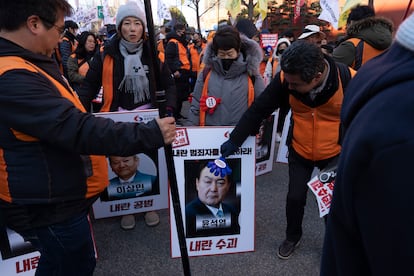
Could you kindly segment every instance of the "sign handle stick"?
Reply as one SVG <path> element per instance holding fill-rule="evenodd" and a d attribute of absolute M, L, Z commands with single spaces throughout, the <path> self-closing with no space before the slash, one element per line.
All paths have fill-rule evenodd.
<path fill-rule="evenodd" d="M 170 189 L 174 212 L 179 243 L 184 275 L 189 276 L 191 275 L 188 254 L 184 232 L 183 220 L 182 215 L 178 190 L 177 180 L 172 151 L 172 145 L 165 145 L 164 149 L 166 160 Z M 160 119 L 167 115 L 166 108 L 165 89 L 160 77 L 160 67 L 157 56 L 152 11 L 150 0 L 144 0 L 145 9 L 150 47 L 151 54 L 156 80 L 156 93 Z"/>

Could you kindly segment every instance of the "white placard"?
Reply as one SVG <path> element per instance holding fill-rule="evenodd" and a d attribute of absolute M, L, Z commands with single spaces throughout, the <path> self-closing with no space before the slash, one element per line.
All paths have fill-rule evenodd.
<path fill-rule="evenodd" d="M 22 236 L 21 236 L 14 231 L 10 229 L 6 228 L 0 228 L 0 254 L 1 252 L 0 269 L 1 275 L 9 276 L 14 275 L 21 275 L 25 276 L 34 275 L 37 267 L 40 256 L 40 253 L 34 249 L 32 245 L 28 242 L 25 242 Z"/>
<path fill-rule="evenodd" d="M 275 141 L 276 137 L 277 125 L 279 113 L 279 109 L 263 121 L 260 127 L 259 132 L 256 136 L 256 176 L 262 175 L 272 171 L 275 148 Z"/>
<path fill-rule="evenodd" d="M 12 230 L 8 228 L 0 227 L 0 275 L 10 276 L 15 275 L 31 276 L 35 275 L 36 269 L 37 269 L 40 257 L 40 252 L 33 247 L 30 242 L 26 242 L 21 235 Z M 93 239 L 92 226 L 90 222 L 89 215 L 88 220 L 90 225 Z M 97 252 L 94 240 L 95 253 Z"/>
<path fill-rule="evenodd" d="M 164 150 L 162 148 L 156 151 L 137 154 L 139 160 L 138 171 L 148 176 L 155 176 L 156 180 L 147 181 L 141 180 L 139 181 L 135 180 L 130 183 L 121 184 L 116 175 L 113 171 L 108 161 L 108 172 L 110 184 L 106 190 L 98 200 L 92 206 L 95 219 L 144 212 L 168 208 L 168 180 L 166 167 Z M 158 109 L 150 109 L 148 110 L 118 112 L 96 113 L 94 115 L 113 119 L 114 121 L 127 122 L 146 123 L 158 117 Z"/>
<path fill-rule="evenodd" d="M 278 153 L 277 152 L 276 162 L 284 163 L 288 163 L 288 148 L 286 144 L 288 134 L 290 126 L 291 114 L 291 110 L 289 110 L 289 111 L 285 118 L 284 125 L 282 132 L 282 135 L 281 140 L 279 144 Z"/>
<path fill-rule="evenodd" d="M 209 208 L 200 202 L 203 195 L 199 196 L 196 186 L 196 178 L 200 177 L 200 168 L 205 168 L 205 164 L 220 157 L 220 145 L 226 141 L 233 128 L 229 127 L 190 127 L 177 129 L 177 138 L 173 145 L 173 151 L 180 201 L 181 211 L 184 223 L 184 232 L 186 236 L 186 243 L 189 256 L 198 256 L 254 251 L 255 210 L 255 137 L 250 136 L 236 154 L 229 156 L 226 161 L 233 171 L 228 181 L 232 184 L 222 202 L 222 207 L 224 214 L 222 218 L 212 217 L 211 213 L 207 216 Z M 173 204 L 170 199 L 171 237 L 171 257 L 181 257 L 174 213 Z M 190 212 L 196 213 L 195 222 L 191 220 Z M 218 183 L 223 180 L 214 180 L 207 177 L 213 183 Z"/>

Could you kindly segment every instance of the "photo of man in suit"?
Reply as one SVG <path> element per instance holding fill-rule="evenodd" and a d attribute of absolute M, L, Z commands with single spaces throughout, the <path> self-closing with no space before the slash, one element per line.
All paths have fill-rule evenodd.
<path fill-rule="evenodd" d="M 1 254 L 0 262 L 1 264 L 1 260 L 5 260 L 26 254 L 36 251 L 36 249 L 32 246 L 30 242 L 24 240 L 22 236 L 10 229 L 0 225 L 0 256 Z"/>
<path fill-rule="evenodd" d="M 189 180 L 191 184 L 186 186 L 187 191 L 195 188 L 197 193 L 197 197 L 187 204 L 185 208 L 186 218 L 186 237 L 193 237 L 215 236 L 240 234 L 240 228 L 238 220 L 240 209 L 228 199 L 226 202 L 226 196 L 230 195 L 229 191 L 233 191 L 233 200 L 235 196 L 235 188 L 231 189 L 234 184 L 232 174 L 221 176 L 220 174 L 216 175 L 208 166 L 208 162 L 215 162 L 211 160 L 203 160 L 195 162 L 199 167 L 196 176 Z M 186 167 L 188 173 L 194 170 L 195 165 Z"/>
<path fill-rule="evenodd" d="M 117 156 L 110 156 L 108 157 L 110 168 L 117 175 L 110 180 L 110 184 L 101 196 L 101 201 L 108 201 L 138 197 L 159 194 L 158 178 L 156 174 L 157 173 L 151 174 L 144 173 L 138 170 L 140 163 L 140 157 L 135 155 L 125 157 Z M 145 156 L 150 160 L 150 157 Z M 155 169 L 155 164 L 152 165 Z"/>

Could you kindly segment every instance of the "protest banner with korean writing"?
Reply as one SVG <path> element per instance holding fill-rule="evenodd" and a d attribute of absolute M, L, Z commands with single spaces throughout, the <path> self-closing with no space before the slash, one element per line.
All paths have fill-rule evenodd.
<path fill-rule="evenodd" d="M 261 34 L 261 41 L 260 41 L 262 49 L 263 48 L 265 48 L 269 46 L 273 49 L 276 47 L 278 39 L 278 34 Z"/>
<path fill-rule="evenodd" d="M 127 157 L 118 157 L 112 156 L 108 157 L 108 172 L 109 176 L 107 188 L 93 205 L 94 218 L 102 218 L 144 212 L 168 208 L 168 186 L 166 166 L 164 151 L 162 148 L 155 151 L 142 153 Z M 158 117 L 158 110 L 153 109 L 147 110 L 118 112 L 98 113 L 93 115 L 114 119 L 114 121 L 127 122 L 146 123 Z M 134 172 L 131 176 L 132 171 Z"/>
<path fill-rule="evenodd" d="M 331 201 L 332 201 L 333 192 L 334 184 L 334 180 L 325 182 L 321 181 L 320 174 L 315 176 L 307 183 L 307 184 L 310 190 L 312 191 L 316 198 L 318 205 L 320 217 L 322 217 L 328 214 L 330 210 Z"/>
<path fill-rule="evenodd" d="M 223 173 L 223 165 L 220 153 L 220 145 L 226 141 L 233 128 L 229 127 L 189 127 L 185 128 L 177 128 L 177 137 L 173 144 L 173 153 L 178 185 L 181 209 L 183 216 L 185 234 L 189 256 L 196 256 L 222 254 L 253 251 L 254 247 L 255 181 L 255 137 L 249 137 L 234 155 L 229 156 L 226 160 L 227 166 L 231 168 L 231 173 Z M 170 202 L 171 234 L 171 257 L 180 257 L 180 250 L 172 202 Z"/>
<path fill-rule="evenodd" d="M 0 275 L 21 275 L 25 276 L 34 275 L 37 267 L 40 256 L 40 253 L 34 249 L 30 242 L 25 242 L 22 236 L 10 229 L 1 227 L 0 230 L 0 252 L 1 256 L 0 265 Z"/>
<path fill-rule="evenodd" d="M 40 257 L 40 252 L 33 247 L 30 242 L 24 240 L 22 236 L 14 231 L 8 228 L 0 227 L 0 275 L 9 276 L 17 275 L 22 276 L 31 276 L 35 275 L 38 265 Z M 88 217 L 89 222 L 90 224 L 89 215 Z M 95 248 L 95 252 L 97 252 L 96 247 Z M 91 232 L 92 230 L 92 224 L 91 226 Z M 95 253 L 95 259 L 97 256 Z"/>

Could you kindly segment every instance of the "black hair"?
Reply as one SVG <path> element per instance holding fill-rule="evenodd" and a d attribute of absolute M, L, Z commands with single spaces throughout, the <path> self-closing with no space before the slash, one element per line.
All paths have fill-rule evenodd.
<path fill-rule="evenodd" d="M 372 7 L 365 5 L 357 5 L 356 7 L 352 8 L 347 19 L 347 24 L 348 24 L 352 21 L 357 21 L 366 18 L 375 16 L 375 11 Z"/>
<path fill-rule="evenodd" d="M 72 20 L 66 20 L 65 23 L 65 29 L 69 29 L 70 28 L 75 29 L 79 29 L 79 27 L 77 23 Z"/>
<path fill-rule="evenodd" d="M 175 31 L 179 30 L 183 30 L 184 29 L 185 31 L 186 27 L 185 25 L 181 23 L 178 23 L 174 25 L 174 29 Z"/>
<path fill-rule="evenodd" d="M 33 15 L 37 15 L 43 22 L 48 29 L 52 28 L 58 17 L 58 13 L 61 13 L 65 16 L 71 16 L 73 11 L 71 5 L 65 0 L 2 0 L 0 3 L 0 30 L 14 31 L 20 28 L 26 22 L 27 18 Z"/>
<path fill-rule="evenodd" d="M 107 36 L 111 36 L 115 33 L 117 32 L 116 27 L 116 25 L 114 24 L 107 24 L 105 25 L 107 29 Z"/>
<path fill-rule="evenodd" d="M 323 72 L 325 65 L 324 56 L 319 46 L 313 43 L 311 43 L 305 40 L 299 40 L 291 44 L 283 53 L 281 60 L 281 68 L 285 73 L 294 74 L 300 74 L 302 80 L 308 83 L 310 83 L 315 76 L 320 72 Z"/>
<path fill-rule="evenodd" d="M 85 45 L 89 36 L 93 36 L 93 37 L 95 41 L 95 50 L 97 50 L 98 46 L 98 42 L 96 37 L 94 33 L 87 31 L 85 31 L 81 33 L 78 38 L 78 42 L 79 42 L 75 52 L 78 57 L 85 58 L 94 53 L 87 52 Z"/>
<path fill-rule="evenodd" d="M 294 37 L 294 33 L 290 30 L 285 30 L 287 31 L 282 32 L 280 36 L 281 38 L 285 37 L 287 38 Z"/>
<path fill-rule="evenodd" d="M 229 50 L 233 48 L 237 50 L 239 53 L 241 46 L 241 41 L 240 34 L 237 29 L 231 26 L 225 26 L 220 28 L 219 28 L 215 34 L 212 43 L 212 48 L 215 54 L 217 54 L 218 50 L 221 49 L 225 50 Z"/>
<path fill-rule="evenodd" d="M 239 19 L 235 26 L 236 29 L 241 33 L 242 33 L 251 39 L 255 36 L 259 35 L 259 32 L 256 27 L 252 21 L 248 19 L 242 18 L 243 19 Z"/>

